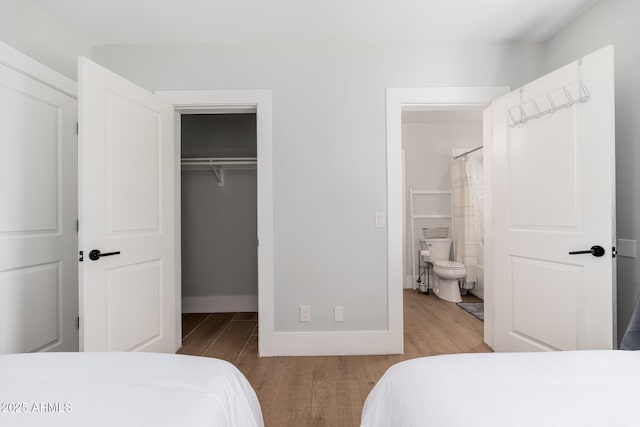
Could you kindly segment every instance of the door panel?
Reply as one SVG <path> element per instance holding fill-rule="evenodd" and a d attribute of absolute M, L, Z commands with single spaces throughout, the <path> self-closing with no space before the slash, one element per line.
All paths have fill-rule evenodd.
<path fill-rule="evenodd" d="M 173 157 L 173 110 L 169 104 L 85 58 L 81 58 L 79 70 L 80 134 L 80 212 L 81 216 L 80 243 L 85 255 L 80 269 L 81 333 L 81 347 L 86 351 L 142 351 L 175 352 L 175 283 Z M 120 252 L 93 260 L 88 256 L 96 248 L 103 253 Z"/>
<path fill-rule="evenodd" d="M 162 282 L 161 263 L 159 259 L 139 264 L 108 270 L 106 279 L 108 292 L 107 299 L 107 334 L 110 349 L 117 351 L 129 351 L 134 350 L 158 339 L 161 331 L 160 315 L 162 311 L 160 304 L 161 298 Z M 129 322 L 132 318 L 138 319 L 134 325 Z"/>
<path fill-rule="evenodd" d="M 108 229 L 111 234 L 125 234 L 129 235 L 159 231 L 159 220 L 161 208 L 160 199 L 160 186 L 162 182 L 160 178 L 160 153 L 162 141 L 160 134 L 161 115 L 159 111 L 155 111 L 118 93 L 106 92 L 106 113 L 107 185 L 108 209 Z"/>
<path fill-rule="evenodd" d="M 45 84 L 46 76 L 56 74 L 47 68 L 39 81 L 33 78 L 24 70 L 18 71 L 0 62 L 0 185 L 0 353 L 43 351 L 74 351 L 78 349 L 77 309 L 77 237 L 76 230 L 77 208 L 77 138 L 75 132 L 77 109 L 76 99 Z M 37 67 L 43 71 L 43 66 L 0 43 L 0 60 L 6 55 L 12 59 L 4 62 Z"/>
<path fill-rule="evenodd" d="M 542 120 L 533 121 L 517 127 L 509 127 L 508 142 L 510 195 L 512 199 L 512 227 L 520 229 L 554 229 L 581 228 L 581 186 L 580 175 L 576 172 L 582 168 L 576 131 L 575 110 L 564 109 Z M 554 209 L 539 209 L 550 204 Z"/>
<path fill-rule="evenodd" d="M 615 239 L 615 203 L 613 49 L 606 48 L 551 73 L 495 101 L 491 106 L 492 125 L 494 264 L 494 348 L 498 351 L 605 349 L 615 346 L 615 259 L 611 257 Z M 588 249 L 597 244 L 605 248 L 605 256 L 595 257 L 590 254 L 569 255 L 570 251 Z"/>
<path fill-rule="evenodd" d="M 58 234 L 59 227 L 58 197 L 60 193 L 58 171 L 59 152 L 61 147 L 59 107 L 51 103 L 46 95 L 42 98 L 34 97 L 29 93 L 12 87 L 0 86 L 0 108 L 3 112 L 16 111 L 10 115 L 18 120 L 4 119 L 3 134 L 2 155 L 6 162 L 0 173 L 4 183 L 0 197 L 0 204 L 3 208 L 0 217 L 0 232 L 11 232 L 22 234 L 33 232 Z M 39 172 L 32 174 L 24 173 L 26 166 Z M 17 118 L 18 112 L 25 112 L 29 117 Z M 12 73 L 12 70 L 3 70 L 5 75 Z M 38 123 L 38 126 L 28 126 L 27 123 Z M 18 83 L 19 78 L 10 79 Z"/>
<path fill-rule="evenodd" d="M 60 312 L 59 301 L 61 297 L 61 284 L 59 262 L 36 266 L 28 266 L 5 272 L 0 273 L 0 309 L 2 326 L 2 344 L 3 352 L 29 352 L 53 345 L 60 344 Z"/>
<path fill-rule="evenodd" d="M 511 257 L 512 282 L 517 284 L 513 291 L 513 333 L 517 334 L 526 339 L 533 340 L 550 350 L 562 349 L 567 350 L 577 350 L 576 333 L 578 326 L 578 313 L 580 306 L 582 289 L 580 285 L 583 279 L 583 268 L 579 266 L 573 266 L 560 263 L 517 257 Z M 541 309 L 530 309 L 535 306 Z"/>

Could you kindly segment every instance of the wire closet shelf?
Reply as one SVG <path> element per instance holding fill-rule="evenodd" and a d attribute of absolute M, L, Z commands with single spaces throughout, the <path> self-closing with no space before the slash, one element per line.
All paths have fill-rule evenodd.
<path fill-rule="evenodd" d="M 224 172 L 230 170 L 249 170 L 257 168 L 257 158 L 253 157 L 237 157 L 233 158 L 185 158 L 181 159 L 181 167 L 183 171 L 208 170 L 212 170 L 218 182 L 219 187 L 224 187 Z"/>

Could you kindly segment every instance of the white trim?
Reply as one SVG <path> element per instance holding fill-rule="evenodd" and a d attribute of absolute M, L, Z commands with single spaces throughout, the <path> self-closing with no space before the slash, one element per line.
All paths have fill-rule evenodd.
<path fill-rule="evenodd" d="M 77 83 L 71 79 L 55 71 L 27 56 L 21 52 L 0 41 L 0 65 L 7 67 L 31 78 L 51 88 L 77 100 Z"/>
<path fill-rule="evenodd" d="M 231 295 L 229 296 L 208 296 L 186 297 L 182 297 L 182 313 L 212 313 L 235 312 L 254 312 L 258 311 L 258 295 Z"/>
<path fill-rule="evenodd" d="M 213 114 L 222 107 L 232 108 L 251 107 L 256 108 L 257 132 L 258 230 L 258 291 L 259 331 L 258 352 L 261 357 L 278 355 L 279 350 L 274 342 L 274 266 L 273 243 L 274 239 L 273 202 L 272 126 L 272 90 L 170 90 L 168 91 L 156 91 L 156 93 L 171 102 L 177 112 L 187 114 L 196 111 L 200 113 L 211 110 Z M 180 175 L 178 171 L 176 178 L 176 188 L 180 187 Z M 177 232 L 180 233 L 180 224 L 176 225 Z M 180 160 L 179 156 L 175 161 L 179 164 Z M 181 238 L 178 234 L 177 241 Z"/>
<path fill-rule="evenodd" d="M 402 140 L 401 135 L 402 124 L 401 115 L 403 108 L 440 111 L 445 110 L 458 110 L 481 109 L 489 105 L 496 98 L 509 92 L 509 87 L 433 87 L 429 88 L 387 88 L 386 93 L 387 157 L 387 180 L 388 250 L 387 258 L 388 262 L 388 301 L 389 353 L 403 353 L 403 299 L 402 295 L 403 283 L 403 208 L 402 204 L 403 188 Z M 489 264 L 485 252 L 485 266 Z M 490 212 L 485 212 L 485 218 L 490 216 Z M 485 282 L 485 295 L 486 287 L 489 283 Z"/>
<path fill-rule="evenodd" d="M 175 236 L 174 240 L 175 254 L 175 284 L 176 290 L 175 295 L 176 333 L 174 345 L 177 352 L 182 345 L 182 299 L 182 272 L 181 219 L 182 215 L 181 202 L 181 170 L 180 166 L 181 154 L 181 144 L 175 142 L 181 141 L 181 114 L 174 110 L 174 212 L 175 223 L 174 230 Z"/>
<path fill-rule="evenodd" d="M 405 275 L 404 284 L 403 289 L 414 289 L 415 278 L 411 275 Z"/>
<path fill-rule="evenodd" d="M 182 114 L 243 114 L 256 113 L 256 105 L 235 105 L 233 106 L 209 106 L 205 107 L 197 106 L 183 106 L 181 109 Z"/>
<path fill-rule="evenodd" d="M 323 332 L 275 332 L 273 339 L 279 355 L 284 356 L 326 356 L 349 355 L 382 355 L 389 354 L 390 343 L 388 341 L 389 331 L 321 331 Z"/>
<path fill-rule="evenodd" d="M 495 283 L 493 277 L 494 273 L 493 262 L 493 215 L 487 214 L 492 212 L 493 204 L 493 168 L 492 109 L 490 106 L 483 113 L 483 161 L 484 215 L 483 233 L 484 237 L 483 248 L 484 246 L 484 255 L 483 262 L 484 266 L 483 281 L 484 323 L 484 341 L 490 348 L 494 349 L 494 305 L 493 284 Z"/>

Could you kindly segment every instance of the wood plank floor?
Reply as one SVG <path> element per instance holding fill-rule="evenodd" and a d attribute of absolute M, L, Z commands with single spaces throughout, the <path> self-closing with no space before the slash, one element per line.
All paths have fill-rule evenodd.
<path fill-rule="evenodd" d="M 340 427 L 359 426 L 363 403 L 372 388 L 386 370 L 395 363 L 412 358 L 431 355 L 472 352 L 491 352 L 490 348 L 483 343 L 483 323 L 452 303 L 445 302 L 432 295 L 426 296 L 407 289 L 404 293 L 405 355 L 379 356 L 281 357 L 257 358 L 257 313 L 183 314 L 183 345 L 179 353 L 224 359 L 234 364 L 247 378 L 255 390 L 260 401 L 266 426 L 271 427 L 289 426 Z M 470 302 L 479 300 L 472 296 L 465 296 L 464 300 Z"/>

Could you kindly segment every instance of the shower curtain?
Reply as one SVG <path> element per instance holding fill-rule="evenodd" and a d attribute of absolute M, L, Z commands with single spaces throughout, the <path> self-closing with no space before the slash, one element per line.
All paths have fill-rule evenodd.
<path fill-rule="evenodd" d="M 453 160 L 451 169 L 452 175 L 453 232 L 455 260 L 464 264 L 467 270 L 466 283 L 466 289 L 477 288 L 478 280 L 478 266 L 483 266 L 483 170 L 482 151 L 477 151 Z"/>

